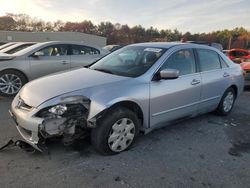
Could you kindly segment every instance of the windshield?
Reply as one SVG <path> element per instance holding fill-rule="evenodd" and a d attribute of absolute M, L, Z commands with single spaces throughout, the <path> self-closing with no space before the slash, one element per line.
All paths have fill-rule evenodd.
<path fill-rule="evenodd" d="M 142 75 L 165 53 L 166 49 L 162 48 L 147 47 L 139 46 L 129 46 L 121 49 L 115 52 L 114 52 L 103 58 L 89 68 L 91 69 L 104 72 L 121 76 L 132 77 L 136 77 Z"/>

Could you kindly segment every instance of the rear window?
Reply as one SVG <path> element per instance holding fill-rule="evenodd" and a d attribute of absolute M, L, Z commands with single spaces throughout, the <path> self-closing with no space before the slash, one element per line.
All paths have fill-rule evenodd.
<path fill-rule="evenodd" d="M 219 69 L 221 68 L 219 56 L 217 53 L 211 50 L 203 49 L 197 49 L 197 52 L 199 57 L 200 67 L 201 71 L 207 71 Z"/>
<path fill-rule="evenodd" d="M 228 68 L 229 66 L 228 65 L 222 57 L 220 57 L 221 67 L 224 68 Z"/>

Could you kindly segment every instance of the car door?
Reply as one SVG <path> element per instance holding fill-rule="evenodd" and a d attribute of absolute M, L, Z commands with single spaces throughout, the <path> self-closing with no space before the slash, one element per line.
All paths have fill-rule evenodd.
<path fill-rule="evenodd" d="M 171 121 L 177 119 L 195 115 L 197 112 L 198 104 L 200 100 L 201 90 L 201 77 L 199 72 L 197 72 L 197 68 L 193 49 L 183 49 L 175 52 L 165 61 L 160 70 L 167 69 L 175 69 L 179 70 L 179 77 L 175 79 L 164 80 L 152 81 L 150 85 L 150 116 L 151 114 L 150 122 L 151 126 L 161 126 L 165 124 L 165 122 Z"/>
<path fill-rule="evenodd" d="M 83 45 L 71 45 L 70 55 L 71 61 L 71 68 L 82 67 L 90 65 L 90 64 L 99 59 L 102 57 L 99 50 L 92 47 L 87 46 Z"/>
<path fill-rule="evenodd" d="M 33 79 L 36 78 L 53 73 L 70 69 L 70 57 L 68 54 L 68 45 L 60 44 L 56 44 L 58 45 L 51 45 L 41 49 L 35 52 L 29 57 L 31 74 Z"/>
<path fill-rule="evenodd" d="M 208 112 L 215 109 L 218 105 L 222 96 L 227 88 L 230 84 L 230 69 L 225 62 L 218 53 L 212 50 L 208 49 L 197 49 L 196 48 L 198 57 L 200 70 L 201 72 L 202 83 L 201 98 L 201 102 L 199 105 L 199 112 L 201 113 Z"/>

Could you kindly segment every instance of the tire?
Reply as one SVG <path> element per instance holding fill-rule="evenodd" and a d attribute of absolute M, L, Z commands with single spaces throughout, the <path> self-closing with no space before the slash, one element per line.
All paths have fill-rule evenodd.
<path fill-rule="evenodd" d="M 233 108 L 236 97 L 236 93 L 234 89 L 232 88 L 228 88 L 223 95 L 219 104 L 217 108 L 216 113 L 219 115 L 225 116 L 229 114 Z M 227 103 L 229 104 L 226 104 Z M 226 106 L 227 105 L 229 106 Z"/>
<path fill-rule="evenodd" d="M 134 142 L 138 134 L 140 122 L 138 118 L 135 113 L 128 109 L 123 107 L 117 107 L 112 109 L 101 118 L 97 121 L 97 127 L 92 130 L 91 135 L 91 140 L 92 144 L 96 150 L 98 152 L 103 155 L 110 155 L 117 154 L 130 148 Z"/>
<path fill-rule="evenodd" d="M 21 73 L 17 71 L 13 70 L 5 70 L 1 72 L 0 73 L 0 95 L 3 96 L 8 97 L 12 97 L 16 95 L 19 91 L 27 82 L 27 80 L 25 76 Z"/>

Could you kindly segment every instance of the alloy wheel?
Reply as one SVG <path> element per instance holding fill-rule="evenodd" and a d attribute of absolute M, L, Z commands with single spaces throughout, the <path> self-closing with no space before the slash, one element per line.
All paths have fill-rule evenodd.
<path fill-rule="evenodd" d="M 3 74 L 0 78 L 0 91 L 5 94 L 11 95 L 15 94 L 20 90 L 22 86 L 22 82 L 20 78 L 17 75 L 13 74 Z"/>

